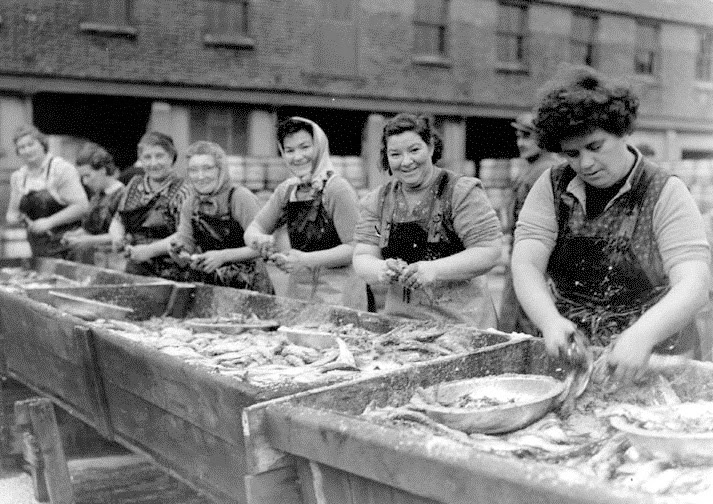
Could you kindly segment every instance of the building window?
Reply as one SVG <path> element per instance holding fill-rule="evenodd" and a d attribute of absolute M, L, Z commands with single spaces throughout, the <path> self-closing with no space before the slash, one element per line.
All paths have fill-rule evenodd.
<path fill-rule="evenodd" d="M 248 114 L 245 110 L 238 108 L 214 106 L 195 106 L 191 108 L 190 121 L 190 131 L 191 141 L 206 140 L 217 143 L 230 155 L 245 155 L 247 151 Z"/>
<path fill-rule="evenodd" d="M 414 18 L 414 52 L 418 55 L 425 55 L 446 58 L 448 53 L 448 41 L 447 37 L 448 25 L 448 0 L 417 0 Z"/>
<path fill-rule="evenodd" d="M 204 42 L 210 45 L 236 46 L 249 48 L 253 47 L 254 43 L 249 34 L 249 2 L 245 0 L 209 0 L 205 2 L 206 30 L 204 37 Z"/>
<path fill-rule="evenodd" d="M 107 25 L 124 25 L 126 26 L 131 25 L 132 0 L 87 0 L 87 22 L 99 23 Z"/>
<path fill-rule="evenodd" d="M 313 60 L 316 73 L 330 76 L 355 77 L 358 73 L 358 42 L 357 19 L 354 0 L 322 0 L 318 2 L 319 13 L 316 23 Z"/>
<path fill-rule="evenodd" d="M 527 65 L 528 40 L 529 36 L 528 27 L 528 9 L 526 5 L 514 3 L 499 3 L 499 11 L 497 35 L 497 49 L 498 61 L 501 63 L 514 64 L 522 66 Z"/>
<path fill-rule="evenodd" d="M 570 46 L 571 54 L 570 61 L 574 64 L 584 64 L 592 67 L 596 65 L 596 55 L 598 32 L 598 20 L 596 16 L 586 13 L 575 12 L 573 15 Z"/>
<path fill-rule="evenodd" d="M 658 70 L 659 44 L 659 28 L 657 24 L 641 21 L 637 21 L 636 28 L 636 44 L 634 65 L 634 69 L 637 74 L 650 75 L 655 75 Z"/>
<path fill-rule="evenodd" d="M 696 79 L 702 81 L 713 81 L 713 30 L 700 30 L 698 36 L 698 49 L 696 59 Z"/>

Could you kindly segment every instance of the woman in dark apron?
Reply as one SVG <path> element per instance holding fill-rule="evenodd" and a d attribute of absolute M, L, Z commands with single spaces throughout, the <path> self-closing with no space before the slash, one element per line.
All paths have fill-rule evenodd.
<path fill-rule="evenodd" d="M 217 285 L 252 290 L 268 294 L 274 293 L 265 265 L 256 250 L 245 245 L 243 237 L 245 229 L 259 211 L 259 202 L 254 194 L 240 185 L 231 183 L 223 149 L 213 142 L 199 141 L 189 146 L 186 156 L 188 160 L 187 177 L 194 191 L 183 204 L 178 232 L 171 246 L 171 254 L 177 262 L 183 261 L 190 265 L 192 272 L 190 280 Z"/>
<path fill-rule="evenodd" d="M 629 89 L 610 83 L 590 69 L 580 69 L 551 82 L 534 119 L 542 148 L 561 153 L 567 163 L 544 173 L 532 189 L 521 212 L 516 232 L 512 263 L 516 293 L 526 312 L 542 333 L 549 353 L 562 355 L 576 329 L 583 331 L 594 345 L 609 347 L 605 358 L 614 380 L 629 382 L 642 374 L 652 353 L 694 354 L 698 340 L 692 321 L 697 311 L 706 303 L 709 284 L 709 251 L 701 216 L 684 183 L 655 166 L 625 141 L 632 130 L 639 102 Z"/>
<path fill-rule="evenodd" d="M 465 323 L 482 328 L 494 327 L 496 323 L 495 309 L 483 275 L 496 265 L 501 253 L 501 225 L 478 179 L 462 177 L 433 165 L 440 157 L 440 146 L 427 118 L 408 114 L 400 114 L 386 124 L 382 139 L 382 164 L 393 176 L 393 180 L 369 194 L 363 199 L 361 217 L 357 227 L 354 260 L 356 272 L 369 283 L 388 283 L 384 312 L 395 315 Z"/>
<path fill-rule="evenodd" d="M 189 273 L 187 269 L 176 264 L 169 255 L 169 251 L 172 235 L 176 232 L 181 206 L 187 195 L 188 189 L 183 180 L 172 170 L 178 154 L 171 138 L 159 132 L 149 132 L 143 136 L 138 145 L 139 158 L 146 174 L 133 177 L 127 187 L 125 196 L 119 206 L 117 214 L 110 227 L 110 232 L 115 248 L 122 249 L 127 259 L 125 271 L 128 273 L 161 277 L 178 281 L 184 281 Z"/>
<path fill-rule="evenodd" d="M 83 184 L 90 193 L 89 210 L 82 220 L 82 226 L 77 229 L 64 234 L 63 240 L 71 249 L 70 258 L 76 261 L 99 266 L 120 269 L 124 269 L 124 260 L 116 253 L 112 253 L 109 227 L 117 210 L 119 204 L 124 195 L 125 186 L 113 177 L 116 170 L 112 156 L 99 145 L 92 143 L 86 143 L 77 155 L 76 164 Z"/>
<path fill-rule="evenodd" d="M 75 167 L 61 158 L 48 153 L 48 145 L 46 137 L 34 127 L 24 126 L 17 129 L 13 138 L 18 155 L 27 163 L 11 175 L 11 193 L 6 218 L 7 222 L 11 224 L 25 223 L 27 231 L 27 237 L 33 256 L 67 258 L 70 249 L 62 241 L 63 233 L 78 227 L 81 219 L 88 209 L 88 201 Z"/>
<path fill-rule="evenodd" d="M 366 284 L 354 274 L 351 262 L 354 229 L 358 216 L 358 205 L 356 193 L 346 180 L 335 172 L 330 160 L 328 142 L 325 133 L 316 123 L 303 118 L 293 117 L 278 125 L 278 145 L 287 167 L 294 176 L 281 183 L 247 229 L 244 239 L 288 275 L 286 296 L 313 302 L 340 305 L 363 310 L 367 309 Z M 277 243 L 272 233 L 286 229 L 290 244 Z"/>

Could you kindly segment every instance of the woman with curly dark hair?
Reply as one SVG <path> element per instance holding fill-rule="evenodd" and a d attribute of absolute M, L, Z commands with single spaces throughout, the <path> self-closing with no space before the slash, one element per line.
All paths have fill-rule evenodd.
<path fill-rule="evenodd" d="M 577 328 L 585 333 L 593 344 L 608 348 L 604 358 L 615 382 L 628 383 L 642 375 L 652 353 L 692 354 L 698 340 L 692 321 L 697 311 L 706 303 L 709 285 L 709 250 L 700 213 L 683 182 L 660 169 L 626 141 L 637 117 L 638 100 L 629 88 L 609 81 L 586 66 L 563 69 L 544 89 L 534 121 L 542 148 L 560 153 L 566 162 L 542 174 L 530 192 L 517 222 L 512 262 L 515 290 L 524 309 L 542 333 L 549 354 L 562 355 Z"/>
<path fill-rule="evenodd" d="M 356 245 L 353 259 L 355 270 L 369 284 L 388 284 L 385 313 L 410 317 L 461 322 L 484 328 L 491 327 L 496 323 L 495 310 L 483 275 L 496 265 L 501 253 L 501 230 L 499 221 L 478 179 L 460 176 L 434 165 L 440 157 L 441 145 L 427 117 L 400 113 L 385 125 L 382 140 L 382 166 L 394 179 L 367 195 L 362 202 L 361 215 L 355 235 Z"/>

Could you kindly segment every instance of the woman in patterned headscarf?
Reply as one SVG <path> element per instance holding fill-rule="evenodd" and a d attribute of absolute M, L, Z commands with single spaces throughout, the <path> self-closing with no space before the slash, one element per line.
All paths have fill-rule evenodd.
<path fill-rule="evenodd" d="M 193 270 L 190 280 L 272 294 L 273 288 L 265 267 L 256 250 L 245 245 L 243 238 L 244 230 L 257 214 L 259 207 L 257 197 L 245 187 L 231 183 L 225 160 L 225 152 L 218 144 L 206 141 L 198 141 L 189 146 L 186 156 L 188 160 L 187 177 L 193 191 L 183 204 L 177 234 L 172 241 L 171 254 L 175 260 L 188 262 Z"/>
<path fill-rule="evenodd" d="M 119 205 L 118 211 L 110 227 L 110 232 L 115 248 L 124 250 L 127 259 L 126 272 L 136 274 L 161 277 L 176 280 L 184 280 L 187 272 L 176 264 L 169 256 L 170 239 L 177 229 L 180 208 L 189 191 L 183 179 L 172 170 L 178 154 L 170 136 L 157 132 L 150 131 L 144 135 L 138 145 L 138 155 L 146 174 L 133 176 L 128 185 L 125 196 Z"/>
<path fill-rule="evenodd" d="M 358 203 L 356 193 L 346 180 L 335 172 L 329 157 L 328 141 L 324 132 L 315 122 L 299 117 L 292 117 L 279 124 L 277 129 L 278 145 L 284 161 L 293 176 L 280 184 L 245 232 L 245 241 L 272 261 L 289 276 L 287 296 L 294 298 L 361 309 L 366 309 L 366 285 L 354 274 L 351 264 L 354 230 L 358 217 Z M 276 246 L 273 232 L 286 225 L 290 247 Z"/>

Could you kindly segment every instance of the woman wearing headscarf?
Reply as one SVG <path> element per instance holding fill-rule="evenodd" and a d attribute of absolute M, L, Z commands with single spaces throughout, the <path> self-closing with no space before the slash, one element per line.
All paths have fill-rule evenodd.
<path fill-rule="evenodd" d="M 172 241 L 171 254 L 175 260 L 189 262 L 192 271 L 191 280 L 212 284 L 256 291 L 268 294 L 274 293 L 267 271 L 258 251 L 244 244 L 244 231 L 260 209 L 256 196 L 245 187 L 231 182 L 225 160 L 225 152 L 218 144 L 206 141 L 199 141 L 189 145 L 186 156 L 188 161 L 187 178 L 193 190 L 183 204 L 177 234 Z"/>
<path fill-rule="evenodd" d="M 113 244 L 118 249 L 123 249 L 127 260 L 125 271 L 128 273 L 161 277 L 176 280 L 184 280 L 187 273 L 185 269 L 178 266 L 169 256 L 170 238 L 176 232 L 181 206 L 188 193 L 188 188 L 183 179 L 172 170 L 178 154 L 171 137 L 162 133 L 151 131 L 143 136 L 138 145 L 139 158 L 145 172 L 144 176 L 138 175 L 131 179 L 110 228 Z"/>
<path fill-rule="evenodd" d="M 5 220 L 10 224 L 25 223 L 27 230 L 27 235 L 33 256 L 67 258 L 70 248 L 62 242 L 62 237 L 65 232 L 79 227 L 81 219 L 88 209 L 88 200 L 75 167 L 60 157 L 49 154 L 47 137 L 33 126 L 21 126 L 14 132 L 13 139 L 17 153 L 26 163 L 10 176 L 10 197 Z"/>
<path fill-rule="evenodd" d="M 82 220 L 82 227 L 64 233 L 63 240 L 71 249 L 70 259 L 88 264 L 93 264 L 110 267 L 114 265 L 109 263 L 117 258 L 111 258 L 111 236 L 109 232 L 109 228 L 125 190 L 125 185 L 114 178 L 116 170 L 112 156 L 99 145 L 89 142 L 82 147 L 76 158 L 77 171 L 80 175 L 82 183 L 90 192 L 89 210 Z"/>
<path fill-rule="evenodd" d="M 277 129 L 278 145 L 283 159 L 293 176 L 281 183 L 247 229 L 244 240 L 275 263 L 280 269 L 289 274 L 287 296 L 313 302 L 341 305 L 363 310 L 367 308 L 366 285 L 354 274 L 351 264 L 354 228 L 358 218 L 358 201 L 355 191 L 345 179 L 335 172 L 329 157 L 328 141 L 324 132 L 315 122 L 299 117 L 292 117 L 279 124 Z M 276 244 L 273 233 L 285 225 L 290 243 L 288 249 Z"/>
<path fill-rule="evenodd" d="M 496 313 L 484 275 L 500 260 L 502 235 L 500 223 L 480 181 L 476 178 L 461 176 L 435 166 L 441 155 L 441 146 L 428 118 L 411 114 L 399 114 L 386 123 L 382 138 L 382 165 L 394 178 L 362 199 L 361 217 L 355 233 L 354 267 L 359 275 L 370 284 L 388 284 L 385 307 L 386 314 L 464 323 L 482 328 L 495 327 Z"/>

